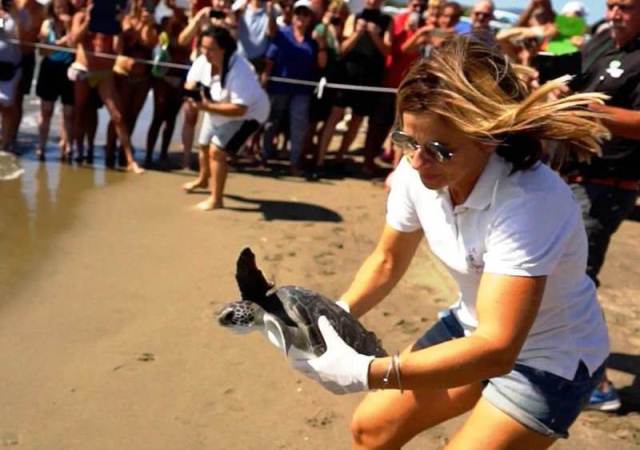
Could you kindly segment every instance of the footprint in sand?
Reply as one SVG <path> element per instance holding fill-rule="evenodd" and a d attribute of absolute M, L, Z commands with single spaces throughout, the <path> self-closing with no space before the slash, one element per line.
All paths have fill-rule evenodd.
<path fill-rule="evenodd" d="M 338 416 L 334 411 L 330 410 L 320 410 L 313 416 L 305 419 L 305 423 L 313 428 L 323 429 L 329 427 L 335 420 Z"/>

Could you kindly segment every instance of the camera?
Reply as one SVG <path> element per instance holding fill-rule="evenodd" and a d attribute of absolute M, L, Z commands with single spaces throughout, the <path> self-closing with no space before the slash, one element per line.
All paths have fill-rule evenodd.
<path fill-rule="evenodd" d="M 223 11 L 215 10 L 211 9 L 209 13 L 209 17 L 213 19 L 222 19 L 226 18 L 226 13 Z"/>
<path fill-rule="evenodd" d="M 361 13 L 361 17 L 364 21 L 369 22 L 374 22 L 379 16 L 379 11 L 371 9 L 364 9 Z"/>
<path fill-rule="evenodd" d="M 533 64 L 534 68 L 538 71 L 540 84 L 541 84 L 567 74 L 575 76 L 581 74 L 581 56 L 580 52 L 558 55 L 544 52 L 540 52 L 534 57 Z M 574 79 L 570 84 L 572 88 L 576 80 Z"/>
<path fill-rule="evenodd" d="M 186 98 L 190 98 L 199 103 L 202 99 L 202 93 L 200 89 L 183 89 L 182 97 Z"/>
<path fill-rule="evenodd" d="M 338 26 L 342 24 L 342 19 L 338 16 L 332 16 L 330 19 L 329 23 L 334 26 Z"/>
<path fill-rule="evenodd" d="M 205 98 L 210 101 L 212 101 L 212 99 L 209 87 L 199 82 L 198 82 L 194 89 L 183 89 L 183 97 L 192 99 L 197 102 L 201 102 Z"/>

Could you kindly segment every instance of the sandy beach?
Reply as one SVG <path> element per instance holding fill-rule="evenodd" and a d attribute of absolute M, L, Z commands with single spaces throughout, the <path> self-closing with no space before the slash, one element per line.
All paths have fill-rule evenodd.
<path fill-rule="evenodd" d="M 280 284 L 300 284 L 335 298 L 344 291 L 362 260 L 373 248 L 383 224 L 386 194 L 379 183 L 348 178 L 312 183 L 289 177 L 273 178 L 261 173 L 230 173 L 225 210 L 205 213 L 193 208 L 205 194 L 184 194 L 179 187 L 191 175 L 150 171 L 142 176 L 49 162 L 43 166 L 28 155 L 22 162 L 27 172 L 17 180 L 0 182 L 0 309 L 0 447 L 46 450 L 127 449 L 348 449 L 350 415 L 362 395 L 334 396 L 290 369 L 283 357 L 259 335 L 237 336 L 213 323 L 214 312 L 238 295 L 234 278 L 235 260 L 242 247 L 251 245 L 266 275 Z M 611 329 L 613 352 L 611 374 L 623 397 L 624 407 L 620 414 L 584 413 L 572 429 L 571 439 L 557 443 L 553 449 L 606 449 L 627 450 L 640 448 L 640 271 L 638 267 L 640 223 L 627 220 L 615 236 L 602 278 L 601 298 Z M 362 321 L 382 338 L 386 349 L 404 348 L 436 319 L 437 311 L 453 301 L 454 284 L 423 245 L 408 274 L 384 303 Z M 460 423 L 460 418 L 417 436 L 406 449 L 441 448 Z"/>

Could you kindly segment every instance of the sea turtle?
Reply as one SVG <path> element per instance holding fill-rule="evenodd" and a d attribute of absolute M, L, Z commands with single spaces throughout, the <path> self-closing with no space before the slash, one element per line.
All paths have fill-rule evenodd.
<path fill-rule="evenodd" d="M 285 286 L 277 288 L 267 281 L 257 266 L 255 256 L 250 248 L 243 248 L 237 261 L 236 278 L 241 294 L 241 300 L 227 304 L 218 314 L 217 319 L 219 324 L 240 333 L 245 333 L 257 330 L 263 332 L 271 343 L 288 355 L 292 347 L 303 354 L 319 356 L 326 351 L 326 345 L 318 328 L 318 320 L 320 316 L 325 316 L 345 342 L 361 354 L 380 356 L 387 355 L 375 334 L 365 329 L 354 317 L 332 301 L 318 293 L 300 286 Z"/>

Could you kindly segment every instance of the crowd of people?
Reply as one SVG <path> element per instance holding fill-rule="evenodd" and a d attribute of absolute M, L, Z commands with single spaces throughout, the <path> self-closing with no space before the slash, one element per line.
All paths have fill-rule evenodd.
<path fill-rule="evenodd" d="M 199 111 L 204 110 L 198 91 L 208 91 L 216 78 L 205 72 L 211 67 L 201 42 L 207 28 L 225 28 L 237 45 L 232 51 L 250 62 L 263 90 L 268 93 L 269 111 L 266 117 L 256 117 L 259 127 L 244 128 L 233 145 L 264 165 L 270 158 L 288 153 L 292 175 L 323 176 L 329 161 L 331 170 L 340 169 L 365 118 L 369 118 L 361 173 L 369 176 L 378 174 L 377 156 L 397 165 L 400 157 L 387 137 L 394 122 L 395 91 L 409 67 L 454 34 L 473 34 L 490 45 L 497 45 L 516 62 L 532 66 L 535 53 L 560 34 L 549 0 L 532 0 L 515 28 L 497 34 L 490 26 L 494 9 L 491 1 L 478 1 L 471 9 L 468 22 L 462 22 L 463 7 L 457 2 L 436 0 L 409 0 L 406 10 L 392 16 L 382 12 L 382 0 L 367 0 L 359 7 L 343 0 L 268 0 L 193 0 L 187 5 L 175 0 L 142 0 L 97 2 L 90 0 L 3 0 L 1 9 L 0 54 L 3 70 L 0 98 L 3 122 L 2 149 L 14 150 L 21 120 L 24 95 L 30 93 L 33 76 L 37 73 L 36 95 L 41 98 L 37 155 L 45 160 L 52 114 L 59 99 L 63 109 L 59 146 L 61 159 L 89 163 L 93 161 L 98 108 L 105 106 L 110 114 L 106 147 L 106 166 L 121 165 L 134 172 L 144 171 L 135 159 L 130 137 L 149 92 L 153 90 L 154 112 L 147 136 L 144 166 L 150 166 L 161 130 L 160 158 L 166 160 L 177 116 L 182 112 L 184 120 L 181 132 L 183 169 L 190 167 L 193 142 L 200 152 L 211 144 L 211 120 L 205 120 L 196 140 Z M 283 78 L 316 82 L 323 77 L 330 83 L 389 89 L 381 93 L 364 90 L 326 89 L 319 99 L 313 86 L 286 82 Z M 326 158 L 337 126 L 342 120 L 346 127 L 337 152 Z M 577 2 L 569 2 L 562 14 L 584 17 L 586 10 Z M 200 176 L 184 189 L 188 190 L 205 184 L 208 176 L 200 155 Z M 220 86 L 217 102 L 230 95 L 228 86 Z M 36 50 L 41 53 L 40 68 L 36 72 Z M 226 115 L 208 110 L 207 117 Z M 55 46 L 36 49 L 37 43 Z M 237 97 L 229 102 L 240 104 Z"/>

